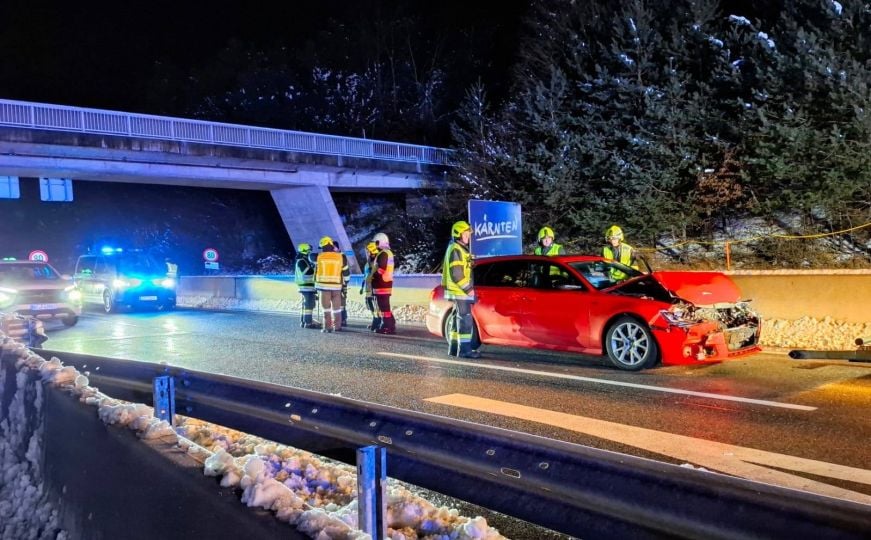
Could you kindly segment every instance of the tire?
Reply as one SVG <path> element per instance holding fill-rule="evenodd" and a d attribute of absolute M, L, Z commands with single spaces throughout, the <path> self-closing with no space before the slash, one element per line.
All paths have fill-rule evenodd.
<path fill-rule="evenodd" d="M 448 344 L 451 351 L 451 355 L 457 354 L 450 342 L 450 328 L 455 325 L 455 310 L 451 310 L 445 318 L 442 329 L 443 333 L 443 336 Z M 472 330 L 471 347 L 474 351 L 481 347 L 481 343 L 477 328 L 477 324 L 473 316 L 472 321 Z"/>
<path fill-rule="evenodd" d="M 650 330 L 647 325 L 631 317 L 623 316 L 614 321 L 605 334 L 604 348 L 608 358 L 615 367 L 628 371 L 638 371 L 655 364 L 658 359 L 659 353 L 658 346 Z"/>
<path fill-rule="evenodd" d="M 103 308 L 105 313 L 117 313 L 119 310 L 119 306 L 116 305 L 113 297 L 109 291 L 104 291 L 102 296 L 103 302 Z"/>
<path fill-rule="evenodd" d="M 76 325 L 78 321 L 78 316 L 72 315 L 71 315 L 61 319 L 62 324 L 66 327 L 71 327 Z"/>

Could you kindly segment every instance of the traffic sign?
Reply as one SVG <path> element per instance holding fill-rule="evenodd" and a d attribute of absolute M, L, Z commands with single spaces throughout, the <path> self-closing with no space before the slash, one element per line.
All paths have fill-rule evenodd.
<path fill-rule="evenodd" d="M 48 256 L 46 252 L 41 250 L 34 250 L 29 253 L 28 259 L 31 261 L 42 262 L 48 262 Z"/>
<path fill-rule="evenodd" d="M 211 262 L 217 262 L 219 259 L 219 254 L 217 250 L 213 248 L 208 248 L 203 251 L 202 257 L 203 256 L 204 261 Z"/>

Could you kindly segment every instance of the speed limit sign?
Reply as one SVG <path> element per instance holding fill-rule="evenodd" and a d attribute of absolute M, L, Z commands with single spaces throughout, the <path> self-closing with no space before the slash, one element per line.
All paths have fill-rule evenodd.
<path fill-rule="evenodd" d="M 209 262 L 217 262 L 219 259 L 219 254 L 217 250 L 213 248 L 206 248 L 203 252 L 203 257 L 204 261 Z"/>
<path fill-rule="evenodd" d="M 48 256 L 46 252 L 41 250 L 34 250 L 29 253 L 28 259 L 31 261 L 40 262 L 48 262 Z"/>

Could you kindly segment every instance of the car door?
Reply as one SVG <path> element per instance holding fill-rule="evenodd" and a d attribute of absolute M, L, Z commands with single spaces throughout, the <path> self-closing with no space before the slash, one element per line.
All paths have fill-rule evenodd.
<path fill-rule="evenodd" d="M 591 294 L 588 288 L 567 268 L 555 262 L 531 264 L 532 274 L 526 296 L 525 310 L 521 319 L 522 333 L 538 346 L 555 349 L 579 351 L 590 347 L 589 319 Z"/>
<path fill-rule="evenodd" d="M 520 332 L 520 321 L 523 313 L 529 269 L 529 262 L 522 260 L 510 260 L 488 263 L 478 263 L 475 268 L 474 279 L 477 301 L 473 307 L 473 314 L 483 339 L 487 341 L 503 343 L 522 343 L 524 338 Z"/>
<path fill-rule="evenodd" d="M 80 256 L 77 262 L 73 277 L 74 283 L 80 292 L 84 302 L 95 302 L 94 293 L 94 273 L 96 265 L 96 256 L 89 256 Z"/>

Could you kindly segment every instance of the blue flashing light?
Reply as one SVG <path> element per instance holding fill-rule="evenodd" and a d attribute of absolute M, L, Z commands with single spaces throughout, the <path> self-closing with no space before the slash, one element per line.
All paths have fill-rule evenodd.
<path fill-rule="evenodd" d="M 119 247 L 120 248 L 113 248 L 110 246 L 103 246 L 101 249 L 101 253 L 105 254 L 106 255 L 110 255 L 115 253 L 119 253 L 123 252 L 123 249 Z"/>
<path fill-rule="evenodd" d="M 5 257 L 1 260 L 6 261 L 15 261 L 18 260 L 14 257 Z"/>

